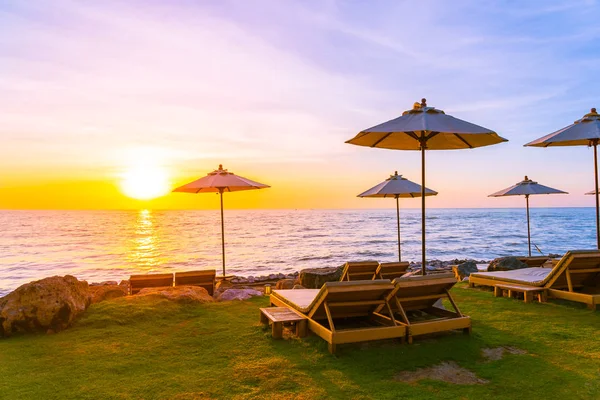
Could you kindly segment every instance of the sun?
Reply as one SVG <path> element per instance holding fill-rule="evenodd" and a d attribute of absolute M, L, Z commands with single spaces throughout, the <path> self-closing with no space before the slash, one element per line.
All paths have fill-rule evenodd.
<path fill-rule="evenodd" d="M 128 197 L 140 200 L 150 200 L 167 194 L 170 190 L 169 174 L 165 168 L 156 162 L 154 158 L 143 154 L 137 154 L 131 157 L 125 170 L 121 175 L 120 186 L 122 192 Z"/>

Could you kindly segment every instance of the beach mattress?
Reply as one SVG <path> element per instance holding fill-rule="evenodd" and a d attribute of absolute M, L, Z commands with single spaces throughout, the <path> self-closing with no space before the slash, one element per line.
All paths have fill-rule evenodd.
<path fill-rule="evenodd" d="M 286 304 L 296 310 L 302 313 L 308 313 L 316 300 L 320 290 L 318 289 L 287 289 L 283 290 L 274 290 L 273 295 Z"/>
<path fill-rule="evenodd" d="M 473 273 L 471 276 L 493 280 L 508 282 L 525 284 L 531 286 L 542 286 L 546 283 L 546 279 L 553 270 L 549 268 L 534 267 L 530 268 L 525 268 L 516 270 L 506 271 L 484 272 Z"/>

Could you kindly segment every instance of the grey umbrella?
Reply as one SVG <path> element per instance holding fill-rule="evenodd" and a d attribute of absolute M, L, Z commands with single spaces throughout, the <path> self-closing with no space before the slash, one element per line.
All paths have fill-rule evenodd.
<path fill-rule="evenodd" d="M 567 194 L 567 192 L 545 186 L 531 180 L 526 175 L 524 180 L 510 187 L 494 193 L 487 197 L 496 197 L 524 195 L 526 200 L 527 217 L 528 249 L 529 255 L 531 258 L 531 242 L 530 227 L 529 204 L 529 195 L 552 194 Z"/>
<path fill-rule="evenodd" d="M 219 165 L 218 169 L 211 172 L 206 176 L 182 186 L 176 188 L 172 192 L 197 193 L 219 193 L 220 197 L 221 225 L 222 261 L 223 280 L 226 276 L 225 263 L 224 223 L 223 193 L 246 190 L 269 188 L 270 186 L 236 175 Z"/>
<path fill-rule="evenodd" d="M 390 175 L 390 177 L 384 181 L 370 189 L 358 195 L 358 197 L 368 197 L 381 198 L 392 197 L 396 199 L 397 211 L 397 223 L 398 245 L 398 258 L 401 262 L 401 244 L 400 225 L 399 202 L 399 198 L 411 198 L 420 197 L 422 194 L 421 186 L 399 175 L 397 171 L 395 171 L 394 175 Z M 425 196 L 437 195 L 438 193 L 425 187 Z"/>
<path fill-rule="evenodd" d="M 442 150 L 474 148 L 496 144 L 507 141 L 495 132 L 480 126 L 446 115 L 444 111 L 427 106 L 426 100 L 422 99 L 421 103 L 415 103 L 413 109 L 406 111 L 399 117 L 360 132 L 346 143 L 363 146 L 401 150 L 421 150 L 422 176 L 421 188 L 422 228 L 422 274 L 426 275 L 425 214 L 425 150 Z"/>
<path fill-rule="evenodd" d="M 593 107 L 589 113 L 582 118 L 570 125 L 557 131 L 526 144 L 524 146 L 541 147 L 568 146 L 589 146 L 594 148 L 594 163 L 595 191 L 591 194 L 595 194 L 596 206 L 596 224 L 597 246 L 600 250 L 600 201 L 598 193 L 599 184 L 598 179 L 598 168 L 597 147 L 600 140 L 600 116 Z"/>

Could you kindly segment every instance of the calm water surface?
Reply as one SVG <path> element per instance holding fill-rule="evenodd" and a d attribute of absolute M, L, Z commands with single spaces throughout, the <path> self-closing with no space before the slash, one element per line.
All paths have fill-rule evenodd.
<path fill-rule="evenodd" d="M 135 273 L 160 272 L 221 267 L 220 224 L 218 211 L 0 211 L 0 296 L 24 283 L 49 276 L 71 274 L 88 281 L 119 280 Z M 392 261 L 397 259 L 396 225 L 395 209 L 383 210 L 247 210 L 225 211 L 227 273 L 246 275 L 262 275 L 274 272 L 290 272 L 309 267 L 337 266 L 348 260 L 372 259 Z M 458 258 L 488 259 L 505 255 L 526 255 L 527 247 L 525 209 L 430 209 L 428 213 L 427 258 L 447 260 Z M 544 253 L 562 253 L 570 249 L 595 248 L 594 208 L 536 208 L 531 210 L 532 240 Z M 420 261 L 420 210 L 401 210 L 404 260 Z"/>

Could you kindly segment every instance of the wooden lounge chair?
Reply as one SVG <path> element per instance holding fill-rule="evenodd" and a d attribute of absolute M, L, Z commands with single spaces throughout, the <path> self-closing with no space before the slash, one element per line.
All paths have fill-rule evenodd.
<path fill-rule="evenodd" d="M 542 267 L 550 258 L 551 257 L 543 256 L 534 256 L 532 257 L 517 257 L 518 260 L 528 265 L 528 267 Z"/>
<path fill-rule="evenodd" d="M 346 262 L 344 265 L 344 269 L 340 281 L 370 280 L 374 278 L 379 265 L 378 261 L 364 261 L 362 262 Z"/>
<path fill-rule="evenodd" d="M 406 273 L 409 266 L 409 262 L 390 262 L 386 263 L 380 263 L 375 273 L 374 279 L 388 279 L 392 280 L 400 277 Z"/>
<path fill-rule="evenodd" d="M 173 276 L 172 272 L 167 274 L 153 274 L 135 275 L 131 275 L 129 280 L 130 294 L 134 294 L 138 293 L 142 288 L 147 288 L 173 287 Z"/>
<path fill-rule="evenodd" d="M 584 303 L 591 309 L 595 310 L 600 301 L 600 250 L 577 250 L 567 252 L 553 268 L 527 268 L 509 271 L 485 272 L 471 274 L 468 285 L 496 286 L 500 284 L 512 283 L 525 286 L 545 288 L 549 297 L 562 299 Z"/>
<path fill-rule="evenodd" d="M 456 284 L 456 278 L 451 274 L 435 274 L 437 275 L 416 276 L 396 279 L 392 282 L 395 288 L 389 295 L 388 301 L 393 311 L 401 322 L 407 325 L 408 342 L 412 344 L 413 336 L 460 329 L 465 333 L 471 333 L 471 318 L 461 313 L 450 293 L 450 289 Z M 455 312 L 433 306 L 439 299 L 448 299 Z M 386 312 L 380 305 L 376 311 Z"/>
<path fill-rule="evenodd" d="M 175 286 L 187 285 L 198 286 L 205 288 L 208 292 L 208 294 L 212 296 L 214 292 L 216 270 L 212 269 L 213 270 L 204 270 L 181 272 L 175 272 Z"/>
<path fill-rule="evenodd" d="M 382 307 L 391 310 L 387 299 L 394 288 L 389 280 L 367 280 L 347 282 L 326 282 L 321 289 L 305 289 L 275 290 L 270 297 L 271 305 L 292 308 L 308 318 L 308 328 L 329 343 L 329 352 L 335 353 L 337 344 L 372 341 L 381 339 L 404 338 L 406 334 L 406 326 L 396 321 L 394 317 L 387 318 L 375 312 L 375 308 Z"/>

